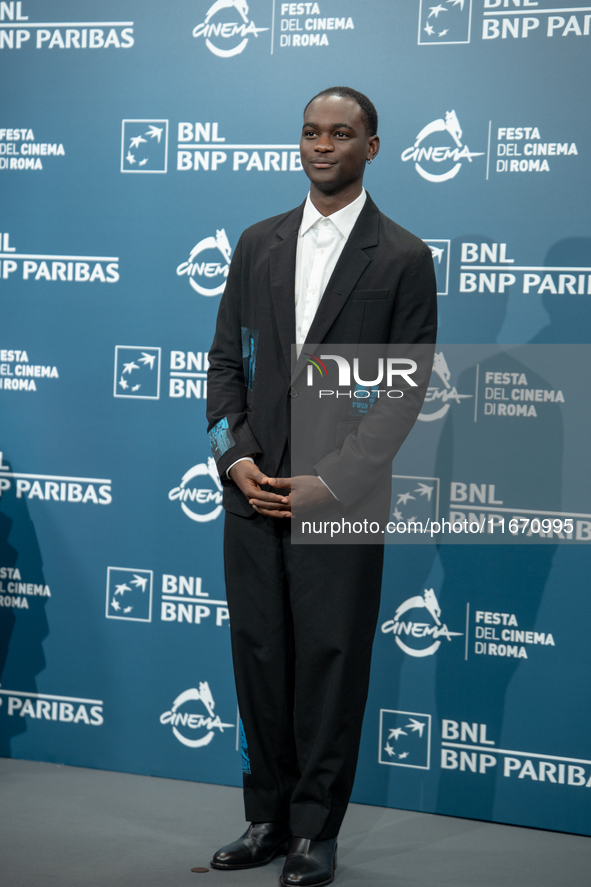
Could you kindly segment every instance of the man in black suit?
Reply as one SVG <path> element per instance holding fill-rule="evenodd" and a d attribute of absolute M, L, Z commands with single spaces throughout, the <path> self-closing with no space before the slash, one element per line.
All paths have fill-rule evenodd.
<path fill-rule="evenodd" d="M 287 850 L 281 883 L 287 887 L 311 887 L 332 882 L 336 863 L 336 840 L 352 789 L 369 678 L 371 650 L 378 615 L 383 559 L 383 545 L 291 545 L 292 496 L 298 510 L 354 507 L 359 495 L 351 481 L 359 441 L 375 407 L 305 475 L 291 481 L 290 406 L 297 396 L 309 343 L 375 345 L 435 343 L 436 329 L 436 286 L 430 250 L 423 242 L 381 214 L 362 186 L 364 169 L 378 155 L 377 113 L 367 97 L 345 86 L 326 89 L 307 104 L 300 145 L 303 168 L 312 185 L 304 205 L 246 229 L 236 248 L 219 311 L 215 338 L 209 355 L 208 396 L 209 437 L 224 489 L 225 523 L 224 554 L 234 667 L 240 712 L 246 818 L 251 824 L 243 836 L 215 853 L 212 865 L 225 870 L 263 865 Z M 421 407 L 416 397 L 402 434 L 388 447 L 379 448 L 382 472 L 389 480 L 391 461 Z"/>

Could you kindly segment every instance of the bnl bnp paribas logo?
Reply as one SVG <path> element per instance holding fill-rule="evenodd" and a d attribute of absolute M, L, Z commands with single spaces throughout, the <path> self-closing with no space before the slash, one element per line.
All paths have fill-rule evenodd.
<path fill-rule="evenodd" d="M 449 239 L 430 239 L 422 238 L 429 247 L 432 255 L 437 284 L 437 296 L 447 296 L 449 292 L 449 280 L 451 243 Z"/>
<path fill-rule="evenodd" d="M 440 478 L 434 477 L 397 475 L 392 475 L 392 506 L 391 515 L 395 522 L 403 522 L 408 525 L 417 521 L 424 523 L 439 520 L 440 495 Z"/>
<path fill-rule="evenodd" d="M 121 173 L 166 173 L 168 161 L 168 120 L 142 119 L 123 119 L 122 124 L 121 153 Z"/>
<path fill-rule="evenodd" d="M 105 614 L 107 618 L 131 621 L 151 622 L 152 612 L 153 572 L 149 570 L 113 567 L 109 566 L 107 572 L 106 610 Z"/>
<path fill-rule="evenodd" d="M 206 12 L 204 20 L 193 28 L 193 37 L 203 41 L 207 49 L 215 56 L 226 59 L 239 55 L 245 50 L 251 38 L 258 39 L 259 34 L 270 31 L 270 27 L 258 27 L 250 17 L 250 9 L 246 0 L 216 0 Z"/>
<path fill-rule="evenodd" d="M 382 764 L 420 769 L 430 769 L 431 719 L 430 714 L 392 710 L 381 709 L 379 727 L 379 747 L 378 762 Z"/>
<path fill-rule="evenodd" d="M 161 348 L 146 346 L 123 346 L 117 345 L 115 351 L 114 396 L 120 398 L 143 399 L 157 400 L 160 396 L 160 382 Z"/>
<path fill-rule="evenodd" d="M 466 160 L 471 164 L 474 158 L 484 156 L 486 152 L 473 152 L 463 142 L 463 132 L 455 110 L 446 112 L 445 117 L 435 119 L 422 128 L 417 135 L 413 145 L 405 149 L 400 156 L 403 162 L 413 161 L 416 172 L 424 179 L 433 183 L 442 183 L 456 178 Z"/>
<path fill-rule="evenodd" d="M 271 174 L 297 172 L 302 171 L 299 143 L 239 143 L 233 139 L 231 144 L 227 143 L 226 136 L 221 135 L 219 121 L 200 122 L 180 121 L 177 127 L 176 172 L 214 172 L 227 171 L 249 173 L 262 172 Z M 125 173 L 168 173 L 168 149 L 169 121 L 165 119 L 123 119 L 122 124 L 120 159 L 120 172 Z"/>
<path fill-rule="evenodd" d="M 472 0 L 441 0 L 437 3 L 432 0 L 420 0 L 419 8 L 418 45 L 470 43 L 470 39 L 472 12 Z"/>

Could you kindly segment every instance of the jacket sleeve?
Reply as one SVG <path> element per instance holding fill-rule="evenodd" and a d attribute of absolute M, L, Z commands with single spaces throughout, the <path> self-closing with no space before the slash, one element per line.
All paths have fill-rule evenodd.
<path fill-rule="evenodd" d="M 384 480 L 384 475 L 415 423 L 424 401 L 432 370 L 437 324 L 437 288 L 431 253 L 427 246 L 418 255 L 401 280 L 398 288 L 389 337 L 390 348 L 383 346 L 386 355 L 416 360 L 418 367 L 415 377 L 416 387 L 406 387 L 403 398 L 396 400 L 380 397 L 350 434 L 345 439 L 341 448 L 330 452 L 314 466 L 315 470 L 345 508 L 351 507 Z"/>
<path fill-rule="evenodd" d="M 222 484 L 231 486 L 232 482 L 227 478 L 226 471 L 235 462 L 245 456 L 253 456 L 262 453 L 248 424 L 246 405 L 247 390 L 242 349 L 241 308 L 242 284 L 242 258 L 243 242 L 242 237 L 238 243 L 231 263 L 225 290 L 220 303 L 214 339 L 209 354 L 207 405 L 208 436 Z"/>
<path fill-rule="evenodd" d="M 437 285 L 431 250 L 426 246 L 421 251 L 402 277 L 398 289 L 389 340 L 390 344 L 430 344 L 435 345 L 437 332 Z"/>

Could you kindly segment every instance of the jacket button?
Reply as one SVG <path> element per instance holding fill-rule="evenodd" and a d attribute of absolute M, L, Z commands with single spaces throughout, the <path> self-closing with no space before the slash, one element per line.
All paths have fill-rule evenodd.
<path fill-rule="evenodd" d="M 289 396 L 293 398 L 297 397 L 298 395 L 298 390 L 295 388 L 290 388 L 289 392 Z"/>

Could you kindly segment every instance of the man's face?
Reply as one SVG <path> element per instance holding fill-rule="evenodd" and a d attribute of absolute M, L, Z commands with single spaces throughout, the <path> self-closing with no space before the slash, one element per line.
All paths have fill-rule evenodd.
<path fill-rule="evenodd" d="M 322 96 L 311 103 L 306 110 L 300 143 L 301 160 L 304 171 L 314 185 L 323 193 L 333 194 L 362 179 L 367 158 L 375 156 L 379 142 L 377 136 L 369 137 L 363 112 L 358 104 L 350 97 Z"/>

